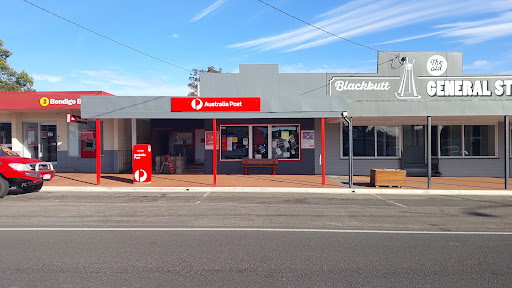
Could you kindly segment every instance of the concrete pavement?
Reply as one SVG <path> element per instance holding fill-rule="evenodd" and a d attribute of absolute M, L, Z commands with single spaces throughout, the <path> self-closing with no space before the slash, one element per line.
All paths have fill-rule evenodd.
<path fill-rule="evenodd" d="M 504 178 L 478 177 L 432 177 L 432 188 L 427 190 L 427 177 L 407 177 L 406 186 L 401 188 L 394 187 L 384 188 L 370 187 L 370 180 L 368 176 L 354 176 L 354 188 L 348 188 L 348 176 L 330 175 L 326 177 L 326 185 L 322 187 L 322 175 L 217 175 L 217 185 L 213 185 L 213 175 L 197 174 L 153 174 L 151 183 L 133 183 L 131 174 L 102 174 L 100 186 L 96 184 L 96 173 L 58 173 L 53 180 L 46 183 L 41 191 L 109 192 L 135 191 L 142 192 L 262 192 L 279 193 L 283 192 L 308 193 L 391 194 L 418 195 L 489 195 L 512 196 L 512 190 L 504 190 Z"/>

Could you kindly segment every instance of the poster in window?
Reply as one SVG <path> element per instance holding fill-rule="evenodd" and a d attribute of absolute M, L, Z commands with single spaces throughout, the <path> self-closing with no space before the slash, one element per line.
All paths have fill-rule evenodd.
<path fill-rule="evenodd" d="M 221 141 L 222 147 L 222 151 L 226 151 L 228 150 L 227 145 L 227 137 L 222 137 Z"/>
<path fill-rule="evenodd" d="M 227 144 L 226 142 L 227 151 L 232 151 L 233 145 L 232 137 L 227 137 Z"/>
<path fill-rule="evenodd" d="M 281 139 L 285 139 L 283 140 L 288 141 L 290 136 L 289 131 L 281 131 Z"/>
<path fill-rule="evenodd" d="M 301 148 L 304 149 L 310 149 L 314 148 L 314 130 L 303 130 L 302 133 L 302 137 Z"/>
<path fill-rule="evenodd" d="M 213 150 L 213 135 L 214 137 L 213 131 L 205 131 L 205 150 Z M 217 149 L 219 149 L 219 132 L 217 132 Z"/>
<path fill-rule="evenodd" d="M 35 145 L 35 127 L 31 126 L 28 127 L 28 133 L 27 138 L 28 145 Z"/>
<path fill-rule="evenodd" d="M 265 144 L 265 131 L 264 131 L 260 129 L 254 129 L 253 136 L 253 143 L 256 145 L 261 145 Z"/>

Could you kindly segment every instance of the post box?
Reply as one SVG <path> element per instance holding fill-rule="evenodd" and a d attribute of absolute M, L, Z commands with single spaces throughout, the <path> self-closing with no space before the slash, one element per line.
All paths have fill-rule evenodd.
<path fill-rule="evenodd" d="M 147 144 L 137 144 L 133 146 L 133 183 L 151 183 L 152 164 L 151 149 L 151 145 Z"/>

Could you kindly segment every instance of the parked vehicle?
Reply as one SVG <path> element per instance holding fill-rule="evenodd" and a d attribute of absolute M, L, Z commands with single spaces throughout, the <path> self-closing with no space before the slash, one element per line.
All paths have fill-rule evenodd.
<path fill-rule="evenodd" d="M 8 192 L 10 187 L 17 187 L 21 189 L 25 192 L 38 192 L 42 187 L 44 182 L 52 180 L 55 174 L 54 173 L 53 165 L 51 163 L 29 158 L 22 157 L 7 147 L 0 145 L 0 198 L 4 197 Z"/>

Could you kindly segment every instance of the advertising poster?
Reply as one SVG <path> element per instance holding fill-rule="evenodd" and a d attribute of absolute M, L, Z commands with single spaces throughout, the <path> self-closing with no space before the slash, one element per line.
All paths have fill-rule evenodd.
<path fill-rule="evenodd" d="M 213 131 L 205 131 L 205 150 L 213 150 Z M 217 141 L 217 149 L 219 149 L 219 136 L 218 134 Z"/>
<path fill-rule="evenodd" d="M 314 148 L 314 130 L 302 130 L 302 135 L 301 148 L 304 149 L 310 149 Z"/>
<path fill-rule="evenodd" d="M 35 127 L 31 126 L 29 126 L 28 129 L 28 136 L 27 134 L 28 145 L 35 145 Z"/>
<path fill-rule="evenodd" d="M 222 147 L 222 151 L 226 151 L 228 150 L 227 145 L 227 137 L 222 137 L 221 141 Z"/>

